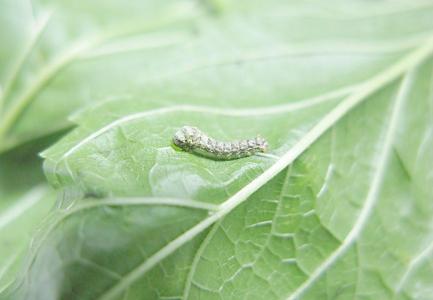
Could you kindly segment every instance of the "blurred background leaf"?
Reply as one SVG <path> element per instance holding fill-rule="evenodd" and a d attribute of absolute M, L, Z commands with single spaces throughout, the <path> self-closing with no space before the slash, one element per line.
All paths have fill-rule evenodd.
<path fill-rule="evenodd" d="M 53 206 L 56 197 L 54 191 L 48 185 L 45 180 L 41 167 L 42 160 L 35 155 L 34 152 L 40 150 L 54 141 L 53 136 L 23 145 L 12 152 L 7 153 L 0 156 L 0 252 L 0 291 L 3 291 L 16 277 L 22 265 L 32 237 L 36 232 L 42 220 Z"/>

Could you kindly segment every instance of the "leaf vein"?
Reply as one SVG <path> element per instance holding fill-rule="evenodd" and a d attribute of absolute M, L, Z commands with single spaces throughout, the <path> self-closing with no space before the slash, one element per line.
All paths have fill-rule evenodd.
<path fill-rule="evenodd" d="M 293 300 L 297 299 L 311 287 L 341 256 L 345 254 L 348 249 L 354 244 L 362 232 L 367 221 L 371 214 L 373 209 L 379 198 L 380 190 L 382 184 L 385 176 L 387 166 L 392 149 L 395 133 L 397 129 L 399 119 L 401 115 L 403 104 L 407 98 L 408 92 L 412 84 L 413 73 L 411 71 L 403 80 L 396 99 L 388 127 L 385 133 L 385 138 L 382 146 L 383 150 L 377 158 L 377 168 L 371 183 L 365 202 L 353 227 L 341 244 L 326 260 L 315 269 L 308 279 L 293 292 L 288 298 L 288 300 Z"/>

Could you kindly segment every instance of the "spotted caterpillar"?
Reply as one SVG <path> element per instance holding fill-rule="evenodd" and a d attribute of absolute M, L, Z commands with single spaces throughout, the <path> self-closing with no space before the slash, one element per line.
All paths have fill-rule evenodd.
<path fill-rule="evenodd" d="M 259 136 L 255 138 L 231 142 L 226 142 L 218 141 L 208 136 L 197 128 L 189 126 L 185 126 L 176 132 L 173 138 L 173 143 L 185 151 L 190 152 L 213 159 L 226 160 L 235 159 L 250 156 L 260 152 L 266 152 L 268 145 L 267 141 Z"/>

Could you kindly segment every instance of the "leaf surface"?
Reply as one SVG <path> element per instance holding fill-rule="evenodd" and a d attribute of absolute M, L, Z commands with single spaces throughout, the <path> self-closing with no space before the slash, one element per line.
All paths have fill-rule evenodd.
<path fill-rule="evenodd" d="M 20 150 L 0 156 L 0 291 L 2 291 L 13 282 L 22 267 L 25 256 L 30 244 L 31 238 L 35 233 L 39 224 L 53 206 L 55 198 L 55 194 L 51 188 L 45 183 L 41 169 L 41 160 L 28 157 L 26 152 Z"/>
<path fill-rule="evenodd" d="M 6 294 L 12 298 L 69 299 L 429 299 L 432 292 L 432 186 L 433 106 L 432 98 L 433 6 L 425 2 L 398 4 L 354 2 L 350 5 L 338 1 L 324 7 L 315 2 L 306 1 L 296 4 L 275 2 L 228 6 L 216 17 L 203 16 L 197 23 L 198 35 L 187 43 L 164 49 L 91 55 L 55 78 L 46 93 L 66 83 L 72 83 L 63 93 L 74 96 L 72 89 L 88 79 L 95 90 L 115 97 L 74 115 L 77 128 L 43 154 L 46 177 L 63 194 L 63 204 L 47 224 L 32 249 L 26 274 Z M 270 152 L 265 156 L 256 156 L 230 161 L 215 161 L 172 149 L 170 144 L 173 133 L 183 125 L 194 125 L 218 139 L 231 140 L 261 135 L 269 140 Z M 42 98 L 33 103 L 50 103 Z"/>

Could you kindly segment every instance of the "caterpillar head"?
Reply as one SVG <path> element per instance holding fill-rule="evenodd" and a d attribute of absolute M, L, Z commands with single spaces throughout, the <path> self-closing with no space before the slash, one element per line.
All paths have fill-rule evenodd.
<path fill-rule="evenodd" d="M 259 135 L 256 138 L 256 143 L 261 152 L 267 152 L 268 148 L 268 142 L 263 138 Z"/>
<path fill-rule="evenodd" d="M 187 126 L 183 126 L 182 128 L 177 131 L 174 135 L 173 139 L 173 143 L 177 146 L 186 151 L 190 151 L 194 146 L 194 142 L 196 134 L 197 134 L 197 130 L 195 127 Z"/>

